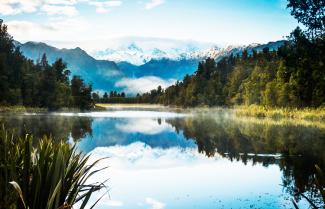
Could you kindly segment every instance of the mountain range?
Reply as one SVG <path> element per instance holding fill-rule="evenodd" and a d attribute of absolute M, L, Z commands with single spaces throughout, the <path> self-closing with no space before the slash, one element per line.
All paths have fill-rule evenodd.
<path fill-rule="evenodd" d="M 161 85 L 164 87 L 171 84 L 177 80 L 181 80 L 185 75 L 194 73 L 199 62 L 208 57 L 215 59 L 217 61 L 226 56 L 240 54 L 246 49 L 251 54 L 253 50 L 260 51 L 267 46 L 271 50 L 275 50 L 286 42 L 284 41 L 277 41 L 261 45 L 259 44 L 254 44 L 246 46 L 233 46 L 221 47 L 216 45 L 203 49 L 200 45 L 196 46 L 192 44 L 183 46 L 182 48 L 170 47 L 172 48 L 142 47 L 134 41 L 126 45 L 112 49 L 108 48 L 104 50 L 96 51 L 92 51 L 91 55 L 82 49 L 78 47 L 71 49 L 60 49 L 41 42 L 27 42 L 23 44 L 18 42 L 14 42 L 20 49 L 24 56 L 36 62 L 40 59 L 43 53 L 46 53 L 49 63 L 53 63 L 56 59 L 61 57 L 67 64 L 69 69 L 73 75 L 79 75 L 83 77 L 87 83 L 93 83 L 93 89 L 101 92 L 115 90 L 120 91 L 124 91 L 130 94 L 141 93 L 145 92 L 156 86 Z"/>

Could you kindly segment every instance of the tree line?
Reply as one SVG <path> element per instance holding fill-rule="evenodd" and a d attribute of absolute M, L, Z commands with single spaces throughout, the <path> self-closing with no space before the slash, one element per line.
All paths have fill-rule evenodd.
<path fill-rule="evenodd" d="M 49 64 L 45 54 L 34 65 L 33 61 L 24 57 L 20 51 L 19 47 L 15 47 L 12 36 L 10 36 L 7 30 L 7 27 L 0 18 L 0 105 L 22 105 L 30 107 L 42 107 L 54 110 L 64 107 L 76 107 L 85 110 L 92 108 L 93 103 L 91 95 L 92 90 L 92 86 L 85 83 L 83 79 L 79 76 L 73 76 L 70 81 L 70 72 L 67 68 L 67 64 L 59 57 L 53 64 Z"/>
<path fill-rule="evenodd" d="M 293 31 L 284 45 L 273 51 L 266 48 L 259 52 L 255 51 L 250 53 L 246 50 L 236 56 L 232 55 L 223 58 L 218 63 L 213 59 L 209 58 L 204 61 L 199 63 L 197 71 L 192 75 L 186 75 L 182 81 L 179 81 L 164 90 L 160 87 L 138 97 L 138 101 L 148 103 L 161 103 L 167 105 L 176 105 L 189 107 L 202 105 L 213 106 L 248 105 L 254 104 L 275 107 L 317 107 L 325 105 L 325 1 L 307 1 L 289 0 L 288 7 L 291 10 L 291 14 L 301 23 L 305 25 L 307 29 L 304 31 L 298 27 Z"/>
<path fill-rule="evenodd" d="M 106 91 L 102 96 L 97 92 L 93 92 L 92 95 L 93 101 L 96 103 L 128 103 L 131 101 L 131 97 L 126 97 L 125 91 L 120 93 L 116 91 L 110 91 L 109 95 Z"/>

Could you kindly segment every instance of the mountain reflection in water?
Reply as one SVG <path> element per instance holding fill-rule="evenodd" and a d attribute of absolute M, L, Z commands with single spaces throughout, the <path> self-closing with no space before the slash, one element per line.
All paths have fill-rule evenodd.
<path fill-rule="evenodd" d="M 145 208 L 149 205 L 170 208 L 185 208 L 197 206 L 201 208 L 214 208 L 218 205 L 222 205 L 226 208 L 243 208 L 252 206 L 258 208 L 291 208 L 291 198 L 295 199 L 302 207 L 307 204 L 296 195 L 297 191 L 302 192 L 317 203 L 321 199 L 314 182 L 315 163 L 324 169 L 325 163 L 325 128 L 321 125 L 308 124 L 291 121 L 277 121 L 264 119 L 242 118 L 236 118 L 221 111 L 190 114 L 168 113 L 164 114 L 156 111 L 131 111 L 127 113 L 120 110 L 121 114 L 111 111 L 104 114 L 51 114 L 29 115 L 0 115 L 0 123 L 4 123 L 6 127 L 15 129 L 17 134 L 32 133 L 35 139 L 50 133 L 54 138 L 78 142 L 79 149 L 85 152 L 91 152 L 94 158 L 106 156 L 112 157 L 107 162 L 110 168 L 106 176 L 112 179 L 108 186 L 112 187 L 111 194 L 112 198 L 105 201 L 98 208 L 104 208 L 108 206 L 119 206 L 123 208 Z M 175 195 L 161 192 L 168 184 L 170 189 L 175 190 Z M 132 179 L 142 185 L 140 191 L 133 190 L 139 185 L 129 180 Z M 161 184 L 157 183 L 152 175 L 161 176 Z M 146 182 L 151 179 L 156 187 L 148 187 Z M 265 192 L 262 194 L 258 184 L 263 184 Z M 190 196 L 191 201 L 185 200 L 186 194 Z M 198 179 L 186 179 L 191 176 Z M 164 199 L 161 203 L 157 198 Z M 135 174 L 134 180 L 130 175 Z M 213 187 L 222 188 L 221 194 L 218 188 Z M 230 172 L 228 178 L 226 172 Z M 190 186 L 185 182 L 191 182 Z"/>

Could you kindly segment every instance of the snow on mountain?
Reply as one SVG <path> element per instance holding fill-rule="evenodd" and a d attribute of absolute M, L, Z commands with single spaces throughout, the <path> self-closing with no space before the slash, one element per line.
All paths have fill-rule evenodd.
<path fill-rule="evenodd" d="M 194 59 L 198 59 L 200 60 L 205 59 L 209 57 L 210 58 L 217 59 L 220 57 L 221 57 L 225 56 L 229 54 L 234 50 L 241 48 L 243 47 L 241 46 L 228 46 L 224 48 L 223 48 L 216 46 L 211 46 L 213 47 L 203 50 L 194 52 L 189 56 Z"/>
<path fill-rule="evenodd" d="M 225 48 L 221 48 L 218 46 L 214 46 L 211 48 L 207 48 L 203 49 L 198 47 L 189 46 L 191 47 L 184 46 L 183 48 L 172 48 L 163 50 L 156 47 L 155 48 L 143 49 L 139 46 L 133 43 L 126 47 L 122 47 L 118 49 L 107 49 L 100 51 L 92 52 L 92 54 L 95 58 L 105 60 L 109 60 L 117 62 L 126 62 L 130 63 L 134 65 L 142 65 L 152 60 L 170 59 L 171 60 L 194 59 L 201 59 L 209 57 L 215 58 L 221 55 L 228 54 L 226 53 L 233 49 L 232 47 Z"/>
<path fill-rule="evenodd" d="M 90 54 L 97 59 L 111 60 L 117 62 L 127 62 L 138 66 L 147 63 L 152 60 L 168 59 L 175 60 L 187 59 L 191 58 L 191 54 L 198 51 L 208 48 L 213 43 L 204 43 L 192 41 L 186 41 L 166 39 L 156 38 L 146 38 L 133 37 L 129 38 L 123 38 L 104 43 L 102 45 L 106 44 L 106 48 L 98 50 L 91 50 Z"/>
<path fill-rule="evenodd" d="M 200 60 L 208 58 L 212 58 L 216 60 L 220 60 L 223 57 L 228 56 L 231 54 L 235 55 L 240 54 L 245 50 L 247 50 L 250 55 L 254 50 L 258 52 L 262 51 L 265 48 L 269 48 L 270 52 L 276 50 L 286 42 L 282 40 L 274 42 L 270 42 L 266 44 L 258 44 L 254 43 L 249 45 L 230 45 L 226 47 L 222 48 L 221 48 L 217 46 L 212 46 L 212 47 L 205 50 L 197 51 L 191 54 L 190 57 L 193 59 L 198 59 Z"/>
<path fill-rule="evenodd" d="M 91 53 L 93 57 L 103 60 L 109 60 L 117 62 L 127 62 L 131 64 L 139 66 L 147 63 L 153 60 L 158 60 L 167 59 L 176 61 L 185 59 L 190 60 L 194 59 L 197 60 L 201 60 L 205 59 L 209 57 L 214 59 L 219 60 L 223 57 L 232 54 L 240 54 L 246 49 L 250 53 L 252 53 L 252 50 L 260 51 L 267 46 L 271 50 L 275 50 L 285 42 L 282 41 L 272 42 L 265 44 L 236 45 L 231 45 L 222 47 L 219 45 L 209 44 L 211 45 L 196 43 L 191 43 L 183 42 L 179 44 L 169 44 L 164 45 L 157 41 L 159 43 L 149 45 L 142 42 L 138 42 L 135 40 L 128 43 L 127 42 L 117 47 L 113 48 L 108 48 L 104 50 L 94 51 Z"/>
<path fill-rule="evenodd" d="M 186 48 L 179 48 L 161 49 L 156 47 L 145 49 L 142 48 L 135 43 L 131 43 L 131 44 L 125 47 L 121 47 L 117 49 L 106 49 L 102 51 L 96 51 L 91 53 L 95 58 L 100 59 L 109 60 L 119 62 L 125 61 L 135 65 L 142 65 L 152 60 L 158 60 L 166 58 L 168 59 L 175 60 L 190 58 L 192 53 L 194 53 L 196 49 L 190 48 L 184 47 Z"/>
<path fill-rule="evenodd" d="M 43 53 L 46 53 L 50 63 L 53 63 L 60 56 L 67 64 L 73 75 L 80 75 L 84 78 L 86 82 L 92 82 L 94 89 L 103 91 L 124 89 L 128 93 L 136 91 L 143 92 L 147 90 L 146 88 L 140 91 L 138 87 L 142 87 L 146 83 L 154 86 L 171 84 L 174 80 L 182 80 L 186 74 L 192 74 L 196 71 L 199 61 L 209 57 L 217 61 L 226 56 L 233 54 L 235 55 L 240 54 L 246 49 L 250 55 L 254 50 L 260 51 L 267 47 L 272 51 L 283 45 L 285 41 L 271 42 L 263 45 L 257 44 L 253 44 L 246 46 L 230 46 L 222 47 L 218 45 L 211 44 L 207 45 L 190 42 L 185 42 L 151 39 L 140 42 L 132 41 L 117 45 L 114 47 L 111 46 L 107 49 L 94 52 L 95 58 L 91 56 L 84 50 L 79 47 L 68 49 L 61 49 L 39 42 L 28 42 L 23 44 L 16 41 L 13 43 L 18 46 L 23 54 L 30 59 L 37 61 Z"/>

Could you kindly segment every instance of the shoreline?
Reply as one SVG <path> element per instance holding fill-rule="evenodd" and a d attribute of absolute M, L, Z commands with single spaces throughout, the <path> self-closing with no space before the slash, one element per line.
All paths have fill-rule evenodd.
<path fill-rule="evenodd" d="M 159 104 L 125 104 L 121 103 L 115 104 L 111 104 L 97 103 L 90 111 L 101 111 L 119 109 L 124 109 L 133 108 L 141 110 L 160 109 L 169 109 L 177 111 L 193 112 L 192 111 L 198 112 L 219 111 L 223 111 L 228 110 L 232 112 L 235 116 L 240 117 L 268 118 L 277 120 L 280 119 L 292 119 L 299 120 L 312 121 L 325 122 L 325 107 L 313 108 L 281 108 L 265 107 L 256 105 L 246 106 L 220 107 L 201 107 L 185 108 L 173 106 L 166 106 Z M 0 113 L 52 113 L 46 108 L 33 107 L 17 106 L 0 106 Z M 80 112 L 80 110 L 76 108 L 61 108 L 55 111 L 53 112 Z"/>
<path fill-rule="evenodd" d="M 230 108 L 234 111 L 235 115 L 239 117 L 244 116 L 260 118 L 281 119 L 292 119 L 299 120 L 312 121 L 316 121 L 325 122 L 325 107 L 313 108 L 308 107 L 304 108 L 287 108 L 289 107 L 281 108 L 264 107 L 262 106 L 253 105 L 249 106 L 236 106 L 232 108 Z"/>
<path fill-rule="evenodd" d="M 63 107 L 57 110 L 52 111 L 47 108 L 35 107 L 16 106 L 0 106 L 0 114 L 11 113 L 42 113 L 61 112 L 81 112 L 81 110 L 77 108 L 75 108 Z M 98 106 L 95 105 L 93 108 L 84 112 L 93 111 L 102 111 L 106 110 L 105 108 Z"/>
<path fill-rule="evenodd" d="M 48 109 L 46 108 L 33 107 L 17 106 L 0 106 L 0 113 L 26 113 L 24 112 L 31 113 L 44 113 L 48 112 Z"/>

